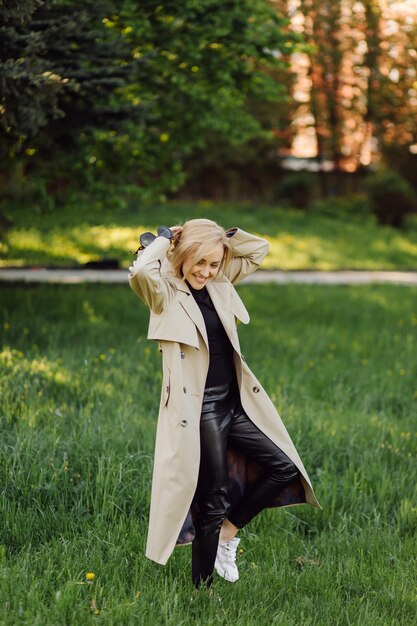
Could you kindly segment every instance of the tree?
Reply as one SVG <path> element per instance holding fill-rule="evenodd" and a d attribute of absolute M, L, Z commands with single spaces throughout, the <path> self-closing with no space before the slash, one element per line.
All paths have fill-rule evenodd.
<path fill-rule="evenodd" d="M 303 32 L 309 47 L 302 60 L 293 60 L 298 78 L 296 90 L 302 90 L 301 103 L 295 114 L 295 121 L 305 134 L 309 128 L 314 128 L 317 147 L 316 154 L 320 160 L 329 159 L 336 170 L 354 171 L 362 165 L 378 162 L 382 158 L 398 164 L 398 153 L 409 154 L 409 147 L 417 142 L 417 7 L 415 2 L 391 3 L 386 0 L 341 0 L 335 3 L 328 0 L 294 0 L 293 28 Z M 304 65 L 308 68 L 308 82 L 303 75 Z"/>
<path fill-rule="evenodd" d="M 138 184 L 149 197 L 178 188 L 185 178 L 184 161 L 195 149 L 204 149 L 214 137 L 234 145 L 256 137 L 269 136 L 253 112 L 259 102 L 273 101 L 278 104 L 284 100 L 284 89 L 274 78 L 270 70 L 284 67 L 283 56 L 290 54 L 297 37 L 285 31 L 284 20 L 263 0 L 185 0 L 181 3 L 125 0 L 117 4 L 108 0 L 84 1 L 81 10 L 74 0 L 38 1 L 29 3 L 25 13 L 20 5 L 2 13 L 5 37 L 0 59 L 3 68 L 13 67 L 1 85 L 3 135 L 6 139 L 7 155 L 37 171 L 43 166 L 49 177 L 54 177 L 58 168 L 70 173 L 74 163 L 82 177 L 115 177 Z M 71 167 L 64 167 L 65 158 Z"/>
<path fill-rule="evenodd" d="M 119 16 L 115 16 L 115 26 L 122 30 L 131 29 L 128 36 L 132 46 L 133 56 L 139 60 L 135 84 L 130 90 L 129 96 L 143 105 L 143 116 L 139 127 L 129 129 L 129 136 L 124 146 L 134 154 L 137 165 L 137 179 L 144 188 L 151 189 L 160 183 L 161 188 L 175 190 L 185 179 L 184 164 L 196 154 L 203 155 L 209 146 L 225 144 L 226 150 L 255 138 L 271 138 L 270 128 L 264 124 L 257 113 L 266 101 L 273 102 L 276 110 L 285 100 L 286 87 L 270 73 L 286 66 L 285 57 L 291 53 L 297 37 L 285 28 L 285 21 L 263 0 L 209 0 L 157 3 L 152 0 L 143 0 L 140 4 L 127 2 Z"/>
<path fill-rule="evenodd" d="M 112 6 L 107 0 L 84 2 L 81 9 L 71 2 L 42 2 L 38 0 L 23 8 L 19 1 L 15 8 L 4 8 L 2 15 L 0 65 L 3 77 L 1 84 L 2 170 L 7 170 L 6 162 L 54 161 L 52 157 L 60 156 L 77 149 L 82 133 L 88 133 L 97 128 L 117 128 L 127 118 L 138 112 L 136 107 L 120 96 L 120 89 L 128 83 L 134 61 L 129 63 L 130 51 L 120 34 L 104 29 L 103 20 Z"/>
<path fill-rule="evenodd" d="M 45 66 L 41 58 L 43 46 L 41 33 L 27 32 L 25 26 L 33 13 L 42 4 L 42 0 L 16 0 L 15 2 L 7 1 L 0 4 L 0 104 L 0 129 L 1 133 L 0 156 L 4 169 L 4 159 L 18 151 L 26 136 L 35 134 L 51 118 L 58 115 L 57 102 L 58 81 L 44 74 Z"/>
<path fill-rule="evenodd" d="M 391 5 L 380 0 L 379 12 L 376 0 L 368 0 L 363 4 L 377 14 L 379 35 L 375 54 L 377 58 L 378 70 L 371 73 L 374 85 L 368 96 L 368 112 L 370 107 L 374 141 L 386 163 L 400 171 L 415 185 L 417 184 L 416 167 L 416 157 L 410 153 L 410 146 L 417 146 L 417 6 L 413 2 L 405 3 L 395 12 Z M 367 25 L 373 17 L 372 11 L 367 10 Z"/>

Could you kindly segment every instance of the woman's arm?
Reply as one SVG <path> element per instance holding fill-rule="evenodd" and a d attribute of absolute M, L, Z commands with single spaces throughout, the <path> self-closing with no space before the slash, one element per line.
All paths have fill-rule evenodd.
<path fill-rule="evenodd" d="M 162 277 L 160 272 L 161 264 L 165 257 L 170 245 L 170 240 L 163 236 L 159 236 L 142 251 L 139 252 L 137 259 L 130 268 L 129 281 L 130 285 L 133 290 L 145 303 L 154 313 L 161 313 L 165 306 L 170 300 L 171 292 L 171 288 L 167 280 Z"/>
<path fill-rule="evenodd" d="M 233 254 L 232 260 L 228 266 L 224 269 L 225 276 L 233 283 L 237 283 L 258 269 L 269 250 L 269 244 L 265 239 L 261 238 L 237 228 L 233 228 L 226 231 Z"/>

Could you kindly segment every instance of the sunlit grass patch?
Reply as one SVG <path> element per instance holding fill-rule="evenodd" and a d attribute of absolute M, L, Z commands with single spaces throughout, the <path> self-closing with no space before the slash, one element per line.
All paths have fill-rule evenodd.
<path fill-rule="evenodd" d="M 216 220 L 226 228 L 236 225 L 267 238 L 271 245 L 271 250 L 263 265 L 265 269 L 281 269 L 285 270 L 308 269 L 334 270 L 339 269 L 412 269 L 417 267 L 417 227 L 413 221 L 405 232 L 379 226 L 366 214 L 362 221 L 345 214 L 325 215 L 318 213 L 272 207 L 260 207 L 242 204 L 223 205 L 205 202 L 189 204 L 171 203 L 166 205 L 147 207 L 126 206 L 116 209 L 82 205 L 64 208 L 44 215 L 30 213 L 30 209 L 15 211 L 14 226 L 2 244 L 0 266 L 34 264 L 57 265 L 80 265 L 105 258 L 117 259 L 121 266 L 128 267 L 132 259 L 131 251 L 137 250 L 139 234 L 147 230 L 155 231 L 160 224 L 171 226 L 195 217 L 206 217 Z"/>
<path fill-rule="evenodd" d="M 64 230 L 53 228 L 44 232 L 34 228 L 26 229 L 18 229 L 11 232 L 8 237 L 8 251 L 13 253 L 13 265 L 20 266 L 30 263 L 35 263 L 57 265 L 62 264 L 81 265 L 85 263 L 107 257 L 127 258 L 127 253 L 136 249 L 138 245 L 135 236 L 136 230 L 131 227 L 82 225 L 75 227 L 70 227 Z"/>

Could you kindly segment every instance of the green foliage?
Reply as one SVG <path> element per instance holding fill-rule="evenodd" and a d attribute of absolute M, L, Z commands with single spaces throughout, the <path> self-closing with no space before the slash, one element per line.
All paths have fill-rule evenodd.
<path fill-rule="evenodd" d="M 243 286 L 238 289 L 252 317 L 251 325 L 240 327 L 242 351 L 275 403 L 304 461 L 323 509 L 301 506 L 261 512 L 242 533 L 238 562 L 241 578 L 235 585 L 216 577 L 213 596 L 194 592 L 190 580 L 190 546 L 178 548 L 165 568 L 144 558 L 154 441 L 161 379 L 160 358 L 156 345 L 146 340 L 148 311 L 127 286 L 65 285 L 54 286 L 7 286 L 0 293 L 0 491 L 0 623 L 5 626 L 63 625 L 156 626 L 249 626 L 331 626 L 349 624 L 361 626 L 410 626 L 416 623 L 415 563 L 417 439 L 415 435 L 417 322 L 415 290 L 401 286 Z M 95 579 L 88 584 L 85 573 L 95 572 Z"/>
<path fill-rule="evenodd" d="M 217 171 L 236 197 L 242 179 L 241 199 L 257 186 L 272 191 L 257 196 L 263 201 L 275 200 L 273 186 L 277 149 L 289 149 L 297 131 L 315 132 L 319 156 L 334 160 L 336 169 L 357 163 L 364 146 L 373 135 L 388 166 L 393 165 L 414 187 L 416 183 L 415 157 L 407 150 L 415 140 L 417 119 L 413 97 L 415 77 L 409 66 L 409 52 L 416 49 L 417 30 L 406 14 L 387 20 L 381 0 L 342 5 L 328 0 L 304 0 L 291 7 L 286 0 L 191 0 L 159 2 L 152 0 L 84 0 L 5 0 L 0 3 L 0 187 L 10 198 L 18 187 L 43 188 L 45 205 L 58 208 L 63 198 L 81 188 L 97 195 L 107 182 L 139 186 L 142 200 L 163 201 L 183 186 L 189 177 L 194 198 L 215 184 Z M 293 204 L 305 207 L 312 198 L 304 185 L 287 192 Z M 309 57 L 309 87 L 304 80 L 304 60 L 293 53 L 301 51 Z M 219 183 L 217 196 L 206 192 L 206 197 L 228 197 Z M 291 14 L 298 24 L 296 33 L 286 17 Z M 296 79 L 300 86 L 292 98 Z"/>
<path fill-rule="evenodd" d="M 108 150 L 100 150 L 101 159 L 107 163 L 111 160 L 111 170 L 123 176 L 122 167 L 128 172 L 135 172 L 134 177 L 148 198 L 154 198 L 157 191 L 163 199 L 165 193 L 177 190 L 185 182 L 184 163 L 205 158 L 213 142 L 232 146 L 246 142 L 253 138 L 267 136 L 262 124 L 251 110 L 256 102 L 272 100 L 277 108 L 285 99 L 285 90 L 268 72 L 268 68 L 285 68 L 284 56 L 290 53 L 297 38 L 284 31 L 284 20 L 263 0 L 224 3 L 220 0 L 214 0 L 156 3 L 150 0 L 139 3 L 126 2 L 120 14 L 114 17 L 113 27 L 125 32 L 132 49 L 133 57 L 138 60 L 135 82 L 126 92 L 127 97 L 143 106 L 141 125 L 131 126 L 121 140 L 123 147 L 123 158 L 114 157 Z"/>
<path fill-rule="evenodd" d="M 317 185 L 317 175 L 305 172 L 298 172 L 285 175 L 278 185 L 276 191 L 277 199 L 285 200 L 289 202 L 290 206 L 302 209 L 308 208 L 312 199 L 314 189 Z"/>
<path fill-rule="evenodd" d="M 119 96 L 119 91 L 128 81 L 133 61 L 129 61 L 129 49 L 119 34 L 104 28 L 103 19 L 112 6 L 107 0 L 89 0 L 81 6 L 64 1 L 31 3 L 31 11 L 22 12 L 18 7 L 7 11 L 8 18 L 2 27 L 2 45 L 0 49 L 0 67 L 2 74 L 0 93 L 2 108 L 0 117 L 2 134 L 2 169 L 7 172 L 7 162 L 10 157 L 25 162 L 28 173 L 44 161 L 53 176 L 60 168 L 70 172 L 71 152 L 78 147 L 80 136 L 97 128 L 117 128 L 122 120 L 132 116 L 138 109 Z M 63 154 L 67 158 L 63 168 Z"/>
<path fill-rule="evenodd" d="M 1 22 L 6 22 L 10 19 L 16 19 L 22 21 L 29 18 L 35 9 L 43 4 L 44 0 L 0 0 L 0 14 Z"/>
<path fill-rule="evenodd" d="M 59 76 L 46 72 L 49 68 L 41 58 L 45 50 L 42 33 L 26 29 L 33 12 L 44 2 L 14 3 L 8 2 L 0 6 L 0 35 L 1 39 L 0 54 L 0 100 L 1 104 L 0 113 L 0 163 L 4 169 L 6 159 L 20 149 L 26 137 L 34 134 L 51 119 L 60 115 L 57 103 L 58 92 L 62 87 L 62 82 Z"/>
<path fill-rule="evenodd" d="M 406 216 L 417 209 L 417 199 L 414 191 L 411 186 L 401 175 L 394 171 L 382 170 L 368 179 L 366 185 L 371 208 L 381 224 L 387 225 L 391 225 L 397 228 L 402 226 Z"/>
<path fill-rule="evenodd" d="M 386 169 L 392 169 L 396 171 L 408 181 L 415 191 L 417 191 L 417 154 L 413 154 L 410 150 L 408 145 L 393 144 L 384 147 L 384 162 Z"/>
<path fill-rule="evenodd" d="M 368 197 L 364 194 L 357 194 L 353 195 L 314 200 L 311 209 L 314 213 L 342 219 L 348 222 L 353 221 L 366 222 L 371 223 L 371 212 Z"/>
<path fill-rule="evenodd" d="M 271 70 L 286 72 L 290 53 L 299 37 L 285 30 L 285 21 L 263 0 L 224 3 L 219 0 L 156 3 L 152 0 L 115 2 L 104 0 L 83 2 L 82 7 L 72 1 L 58 0 L 54 2 L 32 3 L 32 12 L 10 11 L 0 58 L 4 79 L 0 86 L 4 107 L 1 117 L 4 138 L 3 169 L 11 174 L 5 158 L 12 156 L 25 163 L 23 175 L 41 178 L 52 195 L 74 180 L 78 186 L 93 189 L 96 181 L 114 179 L 139 186 L 144 199 L 161 199 L 185 183 L 184 162 L 194 150 L 206 148 L 214 135 L 232 145 L 268 135 L 261 120 L 253 112 L 259 103 L 270 101 L 276 106 L 288 99 L 284 80 L 278 83 Z"/>

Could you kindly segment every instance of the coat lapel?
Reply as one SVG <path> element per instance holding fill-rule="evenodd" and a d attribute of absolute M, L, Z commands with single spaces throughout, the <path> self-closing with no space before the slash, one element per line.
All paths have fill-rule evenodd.
<path fill-rule="evenodd" d="M 208 349 L 208 340 L 206 328 L 203 316 L 194 298 L 185 283 L 181 281 L 181 289 L 178 290 L 181 291 L 180 301 L 181 305 L 185 311 L 194 323 L 199 331 Z"/>
<path fill-rule="evenodd" d="M 249 321 L 249 316 L 245 307 L 239 296 L 230 282 L 215 281 L 207 283 L 207 290 L 227 334 L 235 350 L 240 354 L 240 349 L 235 320 L 237 318 L 246 325 Z M 176 317 L 171 319 L 168 324 L 162 323 L 167 321 L 163 315 L 159 316 L 155 315 L 148 334 L 149 339 L 163 339 L 179 341 L 197 347 L 197 336 L 191 337 L 184 326 L 184 320 L 180 324 L 180 319 Z M 204 319 L 199 307 L 185 282 L 170 275 L 170 280 L 174 283 L 178 293 L 178 302 L 198 330 L 206 345 L 209 350 L 207 333 Z M 177 328 L 176 333 L 172 331 Z"/>
<path fill-rule="evenodd" d="M 226 332 L 233 346 L 237 352 L 240 352 L 240 348 L 235 325 L 235 316 L 246 325 L 249 321 L 249 316 L 245 307 L 233 286 L 230 282 L 218 282 L 214 281 L 207 284 L 207 290 Z M 186 283 L 178 279 L 174 279 L 180 295 L 180 301 L 182 306 L 196 326 L 204 340 L 206 344 L 207 348 L 209 348 L 205 322 L 199 307 L 191 293 Z"/>
<path fill-rule="evenodd" d="M 211 299 L 227 334 L 235 350 L 240 354 L 240 347 L 235 324 L 235 317 L 239 318 L 244 323 L 248 323 L 249 317 L 239 297 L 234 292 L 234 288 L 230 283 L 212 282 L 207 285 L 207 289 Z M 235 306 L 234 300 L 236 296 L 242 307 Z"/>

